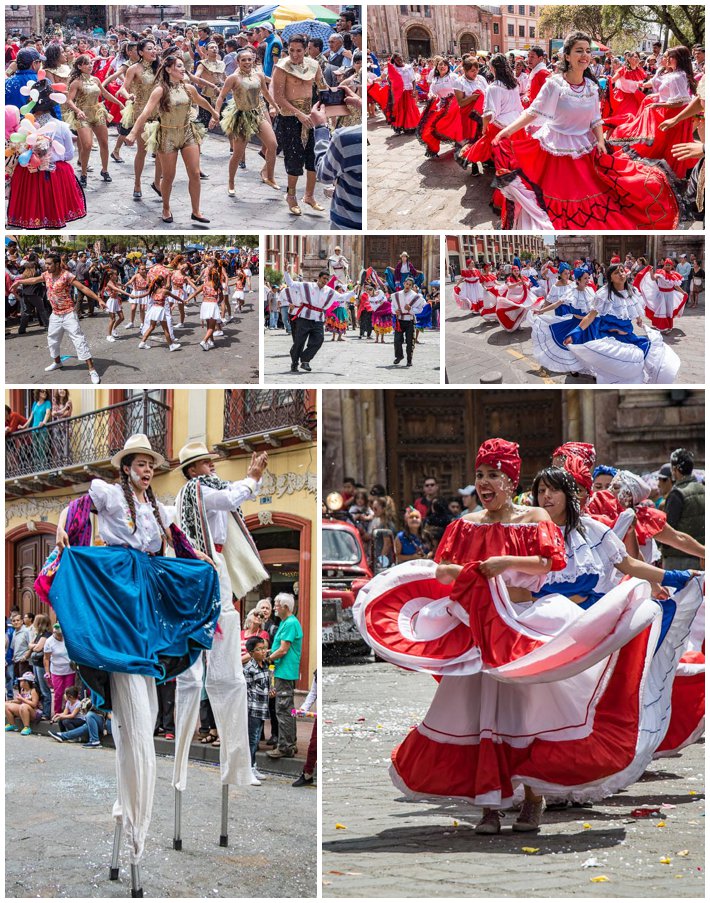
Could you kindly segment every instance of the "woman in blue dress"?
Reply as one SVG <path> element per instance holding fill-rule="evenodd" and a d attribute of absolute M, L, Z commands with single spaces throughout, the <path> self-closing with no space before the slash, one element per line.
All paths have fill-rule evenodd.
<path fill-rule="evenodd" d="M 396 560 L 398 564 L 406 561 L 428 559 L 433 557 L 432 549 L 422 534 L 422 518 L 420 512 L 415 508 L 411 506 L 405 510 L 404 517 L 405 529 L 398 532 L 395 538 L 395 548 Z"/>
<path fill-rule="evenodd" d="M 531 311 L 528 322 L 532 329 L 533 355 L 538 363 L 550 371 L 576 373 L 583 369 L 573 350 L 567 347 L 565 340 L 581 323 L 589 312 L 594 296 L 594 290 L 589 286 L 590 276 L 586 269 L 580 267 L 573 270 L 575 284 L 566 284 L 566 273 L 569 269 L 568 264 L 560 264 L 560 278 L 548 296 L 548 302 L 542 309 Z M 587 338 L 593 337 L 587 332 Z"/>

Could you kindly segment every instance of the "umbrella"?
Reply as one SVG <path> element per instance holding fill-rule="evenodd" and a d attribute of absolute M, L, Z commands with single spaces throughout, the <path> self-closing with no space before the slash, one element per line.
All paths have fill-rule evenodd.
<path fill-rule="evenodd" d="M 440 285 L 440 281 L 438 280 L 433 280 L 428 284 L 432 287 L 439 287 Z"/>
<path fill-rule="evenodd" d="M 596 42 L 592 42 L 591 49 L 594 51 L 600 51 L 605 52 L 611 49 L 610 48 L 602 44 Z"/>
<path fill-rule="evenodd" d="M 289 41 L 294 34 L 303 34 L 309 38 L 320 38 L 325 42 L 334 32 L 333 28 L 328 24 L 311 19 L 287 25 L 282 31 L 281 36 L 285 41 Z"/>
<path fill-rule="evenodd" d="M 339 14 L 319 4 L 308 4 L 312 14 L 312 17 L 320 21 L 326 22 L 330 24 L 333 24 L 337 22 L 339 18 Z"/>
<path fill-rule="evenodd" d="M 275 27 L 279 29 L 290 22 L 313 18 L 313 11 L 305 4 L 295 4 L 291 6 L 286 6 L 277 3 L 261 6 L 242 19 L 241 26 L 251 28 L 256 25 L 271 21 Z"/>

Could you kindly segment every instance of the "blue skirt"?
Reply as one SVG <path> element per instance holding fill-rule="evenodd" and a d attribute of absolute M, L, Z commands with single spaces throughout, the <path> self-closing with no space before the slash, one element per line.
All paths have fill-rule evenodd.
<path fill-rule="evenodd" d="M 110 709 L 109 675 L 113 672 L 142 674 L 153 677 L 160 683 L 170 680 L 191 666 L 203 650 L 211 648 L 221 607 L 218 574 L 212 566 L 200 560 L 154 556 L 124 547 L 74 547 L 64 550 L 49 595 L 50 601 L 60 620 L 69 656 L 78 665 L 81 678 L 97 696 L 98 707 Z"/>

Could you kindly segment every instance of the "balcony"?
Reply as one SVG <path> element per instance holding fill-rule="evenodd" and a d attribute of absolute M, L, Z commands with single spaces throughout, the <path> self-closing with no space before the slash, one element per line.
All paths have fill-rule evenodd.
<path fill-rule="evenodd" d="M 316 410 L 310 394 L 307 390 L 287 390 L 247 389 L 247 390 L 225 390 L 223 440 L 215 445 L 223 454 L 238 451 L 250 453 L 260 447 L 280 447 L 285 444 L 308 441 L 312 439 L 316 425 Z"/>
<path fill-rule="evenodd" d="M 29 494 L 59 489 L 76 484 L 85 483 L 93 478 L 115 479 L 116 471 L 110 463 L 111 457 L 124 446 L 126 440 L 132 433 L 143 433 L 147 435 L 153 448 L 167 457 L 167 424 L 168 406 L 149 396 L 145 390 L 144 395 L 88 413 L 50 423 L 46 426 L 14 433 L 6 437 L 6 498 L 18 498 Z"/>

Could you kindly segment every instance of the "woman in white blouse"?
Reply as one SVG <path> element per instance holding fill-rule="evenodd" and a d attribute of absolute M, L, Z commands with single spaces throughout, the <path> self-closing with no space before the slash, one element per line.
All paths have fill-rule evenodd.
<path fill-rule="evenodd" d="M 502 214 L 503 228 L 609 230 L 676 229 L 680 219 L 680 205 L 669 178 L 660 168 L 632 160 L 624 154 L 612 155 L 606 152 L 598 85 L 589 68 L 592 62 L 591 37 L 581 32 L 575 32 L 566 38 L 562 53 L 561 73 L 548 78 L 530 107 L 513 122 L 501 130 L 492 140 L 497 174 L 496 184 L 506 199 Z M 507 139 L 534 123 L 535 131 L 511 143 Z"/>
<path fill-rule="evenodd" d="M 428 100 L 416 130 L 417 137 L 426 149 L 425 158 L 432 158 L 438 155 L 442 141 L 458 143 L 462 140 L 461 120 L 455 94 L 456 90 L 460 90 L 460 79 L 454 72 L 448 60 L 438 56 L 434 62 L 434 66 L 431 76 Z"/>

